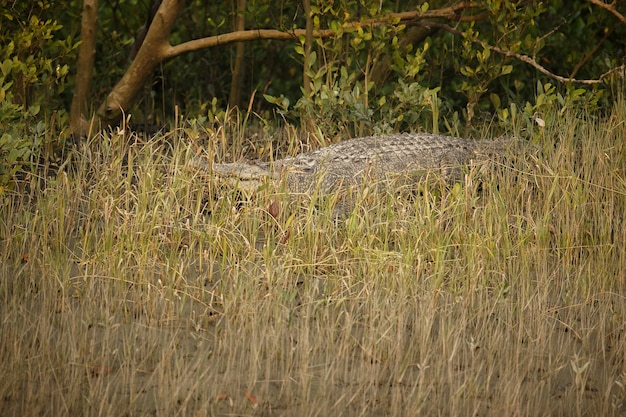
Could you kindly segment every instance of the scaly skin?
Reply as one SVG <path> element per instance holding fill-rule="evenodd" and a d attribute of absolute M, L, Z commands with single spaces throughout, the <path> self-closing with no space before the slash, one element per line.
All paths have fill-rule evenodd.
<path fill-rule="evenodd" d="M 391 177 L 404 176 L 415 178 L 434 171 L 447 179 L 456 180 L 460 178 L 463 166 L 467 165 L 471 160 L 483 160 L 504 154 L 513 139 L 501 139 L 477 141 L 426 133 L 404 133 L 351 139 L 293 157 L 277 160 L 272 163 L 258 162 L 249 162 L 218 164 L 211 164 L 201 161 L 194 161 L 194 165 L 200 165 L 202 169 L 208 169 L 214 176 L 232 183 L 243 190 L 252 191 L 263 183 L 284 181 L 287 191 L 294 193 L 311 193 L 317 188 L 322 195 L 331 193 L 351 185 L 358 185 L 367 182 L 377 182 Z"/>

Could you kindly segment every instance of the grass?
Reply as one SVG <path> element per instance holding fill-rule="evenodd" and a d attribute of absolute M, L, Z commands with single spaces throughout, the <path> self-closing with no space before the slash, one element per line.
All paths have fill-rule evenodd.
<path fill-rule="evenodd" d="M 619 104 L 602 119 L 564 114 L 558 126 L 548 127 L 533 146 L 525 146 L 485 173 L 470 168 L 463 182 L 447 189 L 435 183 L 379 193 L 361 191 L 362 202 L 339 224 L 333 219 L 332 208 L 304 199 L 291 202 L 268 187 L 250 201 L 240 202 L 234 189 L 221 188 L 184 165 L 199 150 L 185 128 L 147 139 L 116 133 L 99 135 L 78 149 L 56 178 L 27 178 L 20 193 L 5 194 L 0 212 L 0 407 L 3 415 L 98 416 L 250 415 L 443 416 L 620 416 L 626 414 L 626 127 L 626 108 Z M 208 133 L 218 143 L 212 153 L 218 159 L 243 153 L 241 136 L 229 150 L 226 127 Z M 297 141 L 292 130 L 288 135 L 289 149 Z"/>

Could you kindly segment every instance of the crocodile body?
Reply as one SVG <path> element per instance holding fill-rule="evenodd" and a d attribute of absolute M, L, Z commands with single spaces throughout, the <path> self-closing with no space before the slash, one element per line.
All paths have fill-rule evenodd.
<path fill-rule="evenodd" d="M 317 189 L 322 196 L 353 185 L 382 181 L 391 178 L 403 177 L 409 179 L 414 179 L 433 171 L 448 180 L 458 180 L 462 173 L 462 167 L 473 161 L 480 161 L 504 154 L 512 139 L 499 139 L 479 141 L 426 133 L 404 133 L 351 139 L 296 156 L 269 162 L 207 163 L 203 162 L 199 163 L 216 177 L 234 183 L 241 189 L 252 191 L 267 182 L 278 184 L 283 181 L 287 190 L 292 193 L 311 193 Z"/>

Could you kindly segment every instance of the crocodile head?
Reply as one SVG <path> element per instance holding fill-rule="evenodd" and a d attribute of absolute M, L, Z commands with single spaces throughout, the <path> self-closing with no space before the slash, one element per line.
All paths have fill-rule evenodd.
<path fill-rule="evenodd" d="M 252 163 L 243 163 L 216 163 L 212 164 L 211 171 L 215 179 L 223 183 L 237 188 L 243 191 L 253 192 L 269 181 L 277 180 L 279 176 L 266 164 Z"/>

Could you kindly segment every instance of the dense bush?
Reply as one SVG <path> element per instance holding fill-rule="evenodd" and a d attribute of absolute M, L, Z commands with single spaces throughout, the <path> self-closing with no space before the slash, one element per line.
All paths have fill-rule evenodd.
<path fill-rule="evenodd" d="M 10 178 L 20 169 L 36 160 L 42 151 L 55 146 L 61 140 L 61 136 L 51 134 L 50 130 L 54 125 L 62 127 L 67 124 L 67 113 L 61 97 L 65 89 L 71 64 L 75 59 L 75 50 L 76 44 L 71 36 L 59 37 L 58 34 L 62 26 L 56 19 L 49 18 L 51 5 L 45 2 L 29 2 L 15 1 L 10 3 L 4 2 L 0 5 L 0 14 L 2 21 L 0 31 L 0 186 L 7 184 Z"/>
<path fill-rule="evenodd" d="M 564 2 L 556 1 L 547 6 L 540 2 L 516 1 L 486 1 L 477 20 L 458 24 L 429 22 L 430 27 L 415 35 L 416 28 L 405 27 L 401 25 L 360 29 L 344 42 L 337 39 L 318 41 L 318 54 L 324 54 L 324 60 L 317 59 L 311 71 L 313 86 L 310 94 L 300 97 L 294 108 L 299 116 L 324 121 L 325 134 L 347 131 L 348 136 L 372 132 L 420 129 L 432 131 L 446 130 L 458 134 L 468 134 L 467 129 L 497 117 L 503 130 L 510 126 L 512 114 L 521 109 L 528 125 L 533 118 L 541 116 L 541 107 L 558 101 L 559 105 L 578 106 L 592 112 L 614 99 L 606 95 L 602 84 L 583 88 L 578 83 L 561 84 L 540 73 L 533 66 L 498 51 L 534 57 L 538 64 L 557 75 L 592 79 L 624 62 L 626 26 L 616 24 L 610 14 L 583 1 Z M 370 2 L 371 17 L 381 14 L 375 7 L 380 2 Z M 446 2 L 431 2 L 431 9 L 445 6 Z M 383 68 L 377 64 L 386 59 L 389 67 Z M 329 27 L 341 25 L 341 21 L 330 21 Z M 428 4 L 420 6 L 426 12 Z"/>
<path fill-rule="evenodd" d="M 498 114 L 501 120 L 512 111 L 511 104 L 523 109 L 539 95 L 538 84 L 550 83 L 562 97 L 576 95 L 578 99 L 601 105 L 612 99 L 608 96 L 598 103 L 597 87 L 588 87 L 580 98 L 580 85 L 565 85 L 550 79 L 519 59 L 494 52 L 489 47 L 532 57 L 548 70 L 558 75 L 592 79 L 623 63 L 626 29 L 607 11 L 582 0 L 549 2 L 496 0 L 479 2 L 480 7 L 462 12 L 465 21 L 457 22 L 453 19 L 419 20 L 408 26 L 392 23 L 380 26 L 363 25 L 356 30 L 346 29 L 351 22 L 380 18 L 395 12 L 419 10 L 426 12 L 449 6 L 449 2 L 438 0 L 426 3 L 416 0 L 399 4 L 375 0 L 312 2 L 313 21 L 316 29 L 333 29 L 339 33 L 335 37 L 315 40 L 313 60 L 303 63 L 303 38 L 296 42 L 269 40 L 249 42 L 245 45 L 245 69 L 241 82 L 243 91 L 239 105 L 245 109 L 253 99 L 252 109 L 268 118 L 274 103 L 292 122 L 299 123 L 303 120 L 322 121 L 323 133 L 352 135 L 375 131 L 418 129 L 435 130 L 466 129 Z M 222 108 L 227 107 L 236 45 L 229 44 L 181 56 L 161 66 L 141 97 L 134 116 L 160 124 L 178 108 L 188 116 L 205 115 L 214 97 Z M 101 5 L 95 96 L 102 100 L 107 91 L 121 76 L 128 63 L 128 54 L 137 28 L 142 24 L 150 5 L 135 0 Z M 236 12 L 232 2 L 215 2 L 210 4 L 197 0 L 189 3 L 178 20 L 172 36 L 172 44 L 233 31 Z M 279 2 L 269 6 L 267 2 L 249 1 L 245 13 L 247 29 L 277 29 L 285 31 L 305 27 L 306 20 L 301 3 Z M 303 65 L 312 80 L 310 92 L 303 95 Z"/>

